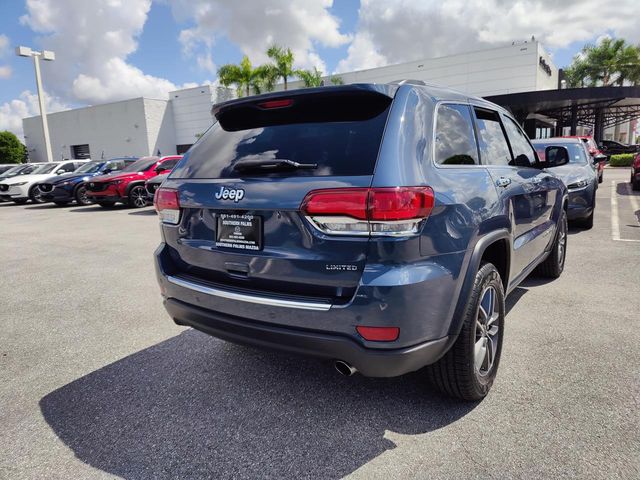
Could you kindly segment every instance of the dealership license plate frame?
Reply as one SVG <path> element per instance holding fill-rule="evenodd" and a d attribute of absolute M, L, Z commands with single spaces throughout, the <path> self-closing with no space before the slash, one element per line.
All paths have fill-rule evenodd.
<path fill-rule="evenodd" d="M 249 214 L 227 213 L 218 213 L 216 220 L 216 235 L 215 237 L 216 247 L 234 250 L 241 252 L 250 252 L 261 251 L 263 247 L 263 219 L 260 215 Z"/>

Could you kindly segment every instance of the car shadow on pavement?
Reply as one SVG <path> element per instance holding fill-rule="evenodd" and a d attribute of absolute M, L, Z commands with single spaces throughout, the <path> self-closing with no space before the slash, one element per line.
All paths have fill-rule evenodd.
<path fill-rule="evenodd" d="M 95 371 L 56 390 L 41 399 L 40 406 L 45 419 L 60 439 L 84 462 L 94 467 L 126 479 L 153 478 L 342 478 L 396 445 L 384 436 L 386 431 L 408 434 L 422 434 L 444 427 L 469 413 L 478 403 L 464 403 L 441 396 L 431 391 L 420 372 L 391 379 L 373 379 L 360 376 L 340 377 L 327 362 L 251 349 L 226 343 L 193 330 L 188 331 Z"/>
<path fill-rule="evenodd" d="M 155 209 L 153 208 L 143 208 L 145 209 L 135 210 L 130 212 L 129 215 L 144 216 L 153 216 L 157 215 Z"/>
<path fill-rule="evenodd" d="M 625 196 L 633 196 L 640 197 L 640 191 L 636 191 L 632 190 L 631 185 L 629 181 L 625 181 L 627 182 L 617 183 L 616 186 L 616 192 L 618 195 Z"/>
<path fill-rule="evenodd" d="M 44 203 L 46 204 L 32 205 L 27 205 L 23 208 L 26 210 L 40 210 L 45 209 L 43 210 L 54 209 L 59 209 L 71 207 L 73 205 L 57 205 L 53 203 Z"/>
<path fill-rule="evenodd" d="M 130 208 L 126 205 L 122 204 L 117 204 L 110 207 L 103 207 L 99 205 L 93 205 L 78 207 L 68 210 L 72 212 L 90 213 L 100 211 L 124 210 Z"/>

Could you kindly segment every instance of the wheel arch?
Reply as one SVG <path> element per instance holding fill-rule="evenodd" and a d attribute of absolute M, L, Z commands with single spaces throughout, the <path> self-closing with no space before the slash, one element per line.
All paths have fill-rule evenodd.
<path fill-rule="evenodd" d="M 461 288 L 449 331 L 450 335 L 458 336 L 462 328 L 465 309 L 469 300 L 475 279 L 476 274 L 480 267 L 483 261 L 492 263 L 496 268 L 500 274 L 504 288 L 505 296 L 508 290 L 511 264 L 512 244 L 511 234 L 505 229 L 500 229 L 492 232 L 481 238 L 475 245 L 465 273 L 462 288 Z"/>
<path fill-rule="evenodd" d="M 130 182 L 127 186 L 125 190 L 125 196 L 129 196 L 131 189 L 135 187 L 136 186 L 142 186 L 144 189 L 144 186 L 146 182 L 146 180 L 137 180 Z"/>

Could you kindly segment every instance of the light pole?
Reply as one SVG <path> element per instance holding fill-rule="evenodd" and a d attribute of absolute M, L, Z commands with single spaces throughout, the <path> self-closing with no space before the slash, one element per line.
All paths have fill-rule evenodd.
<path fill-rule="evenodd" d="M 16 55 L 24 57 L 32 57 L 34 62 L 37 88 L 40 112 L 42 124 L 46 153 L 47 162 L 53 162 L 53 157 L 51 147 L 45 104 L 44 93 L 42 86 L 39 60 L 41 58 L 46 61 L 51 61 L 55 60 L 55 52 L 44 50 L 41 52 L 35 51 L 28 47 L 20 46 L 16 48 Z"/>

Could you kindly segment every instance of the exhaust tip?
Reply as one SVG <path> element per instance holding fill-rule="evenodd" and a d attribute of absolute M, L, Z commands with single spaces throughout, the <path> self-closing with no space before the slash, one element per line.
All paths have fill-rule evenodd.
<path fill-rule="evenodd" d="M 343 361 L 339 360 L 334 363 L 334 365 L 335 369 L 342 375 L 349 377 L 350 376 L 357 372 L 356 368 Z"/>

